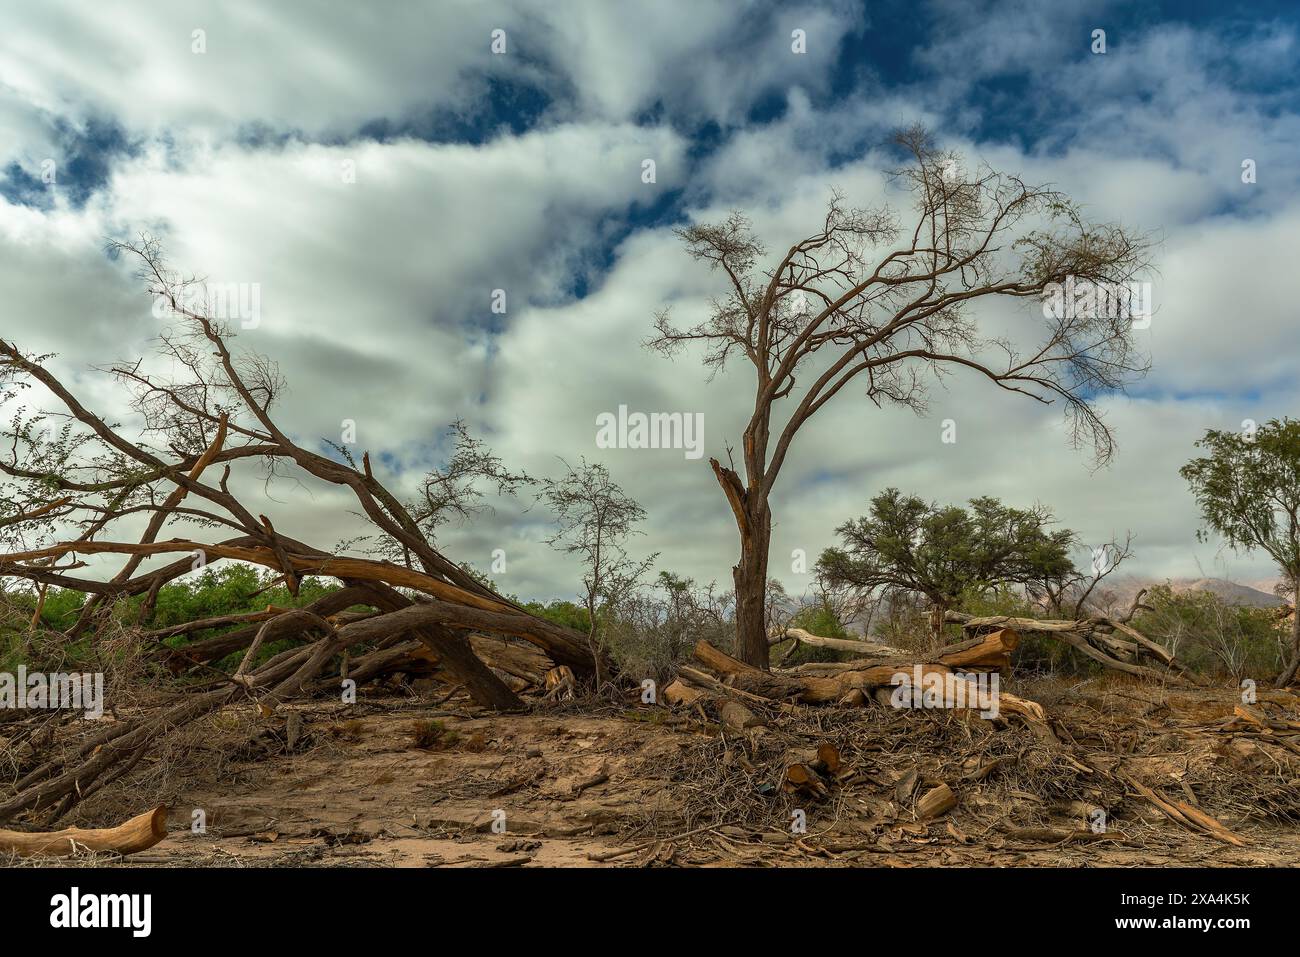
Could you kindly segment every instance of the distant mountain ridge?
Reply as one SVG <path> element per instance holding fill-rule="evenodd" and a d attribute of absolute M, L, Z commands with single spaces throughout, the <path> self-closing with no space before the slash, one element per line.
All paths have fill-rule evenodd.
<path fill-rule="evenodd" d="M 1246 607 L 1265 608 L 1280 607 L 1289 603 L 1268 591 L 1222 578 L 1210 577 L 1151 580 L 1131 579 L 1114 583 L 1107 590 L 1110 604 L 1117 608 L 1127 609 L 1141 587 L 1149 589 L 1157 585 L 1168 584 L 1175 594 L 1202 591 L 1212 593 L 1229 605 Z"/>

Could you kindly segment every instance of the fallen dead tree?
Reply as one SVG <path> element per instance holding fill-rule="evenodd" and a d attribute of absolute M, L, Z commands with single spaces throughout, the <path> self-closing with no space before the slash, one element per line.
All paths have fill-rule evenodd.
<path fill-rule="evenodd" d="M 1098 616 L 1075 620 L 1036 619 L 1005 616 L 974 616 L 949 609 L 945 614 L 946 622 L 960 624 L 967 634 L 977 636 L 984 632 L 1010 628 L 1022 633 L 1041 634 L 1063 642 L 1106 668 L 1153 680 L 1177 683 L 1202 684 L 1203 680 L 1160 644 L 1143 635 L 1122 618 Z"/>
<path fill-rule="evenodd" d="M 785 657 L 786 661 L 795 653 L 801 645 L 872 656 L 892 656 L 901 657 L 906 653 L 901 650 L 882 644 L 857 640 L 829 638 L 815 635 L 805 629 L 793 627 L 786 627 L 775 632 L 771 638 L 771 643 L 776 644 L 792 640 L 794 643 Z"/>
<path fill-rule="evenodd" d="M 0 577 L 27 581 L 41 600 L 52 585 L 86 595 L 76 621 L 63 636 L 69 642 L 96 635 L 123 598 L 138 601 L 137 635 L 156 644 L 155 657 L 175 669 L 212 673 L 212 662 L 243 650 L 240 669 L 163 707 L 88 735 L 67 754 L 32 762 L 0 796 L 0 822 L 20 812 L 52 808 L 58 817 L 89 793 L 130 770 L 164 734 L 240 700 L 270 708 L 289 697 L 319 689 L 333 661 L 358 661 L 373 677 L 413 656 L 416 641 L 440 671 L 478 705 L 505 711 L 523 707 L 517 691 L 537 683 L 518 674 L 545 661 L 580 678 L 595 673 L 598 662 L 586 636 L 537 617 L 501 595 L 440 553 L 431 537 L 446 508 L 467 509 L 439 479 L 426 481 L 422 497 L 407 503 L 383 485 L 364 452 L 358 463 L 342 445 L 331 458 L 301 444 L 274 420 L 271 410 L 284 386 L 273 363 L 261 356 L 233 353 L 221 322 L 189 306 L 183 285 L 172 280 L 152 240 L 115 246 L 116 251 L 138 258 L 149 292 L 177 319 L 160 337 L 161 364 L 127 363 L 106 370 L 128 394 L 141 427 L 130 435 L 89 409 L 40 357 L 0 338 L 0 396 L 32 388 L 57 403 L 49 413 L 21 410 L 5 431 L 0 521 Z M 334 579 L 341 587 L 303 608 L 270 607 L 251 614 L 219 616 L 161 628 L 149 628 L 161 587 L 200 567 L 219 561 L 241 561 L 268 569 L 296 596 L 304 576 Z M 371 556 L 343 554 L 288 537 L 261 511 L 264 494 L 252 506 L 235 491 L 237 470 L 261 464 L 263 482 L 279 477 L 343 489 L 373 529 Z M 499 667 L 484 659 L 486 644 L 471 642 L 471 635 L 495 636 L 534 645 L 540 657 L 526 668 L 523 653 L 497 650 Z M 162 644 L 169 639 L 233 625 L 233 630 L 175 649 Z M 82 572 L 92 555 L 122 559 L 107 575 Z M 297 643 L 258 667 L 257 652 L 273 641 Z M 202 529 L 205 535 L 162 536 L 172 524 Z M 48 413 L 68 426 L 52 433 L 43 425 Z M 382 657 L 405 641 L 403 654 Z M 132 538 L 113 533 L 135 527 Z"/>
<path fill-rule="evenodd" d="M 167 836 L 167 807 L 159 806 L 114 827 L 94 829 L 85 829 L 74 827 L 51 832 L 26 832 L 0 829 L 0 854 L 12 853 L 21 857 L 42 856 L 64 857 L 83 852 L 108 852 L 127 855 L 145 850 L 157 844 Z"/>
<path fill-rule="evenodd" d="M 928 660 L 914 658 L 868 659 L 829 664 L 807 665 L 784 671 L 766 672 L 744 663 L 702 640 L 694 647 L 694 657 L 708 672 L 687 666 L 679 668 L 676 681 L 664 690 L 669 703 L 698 701 L 702 694 L 709 691 L 760 701 L 773 701 L 808 705 L 833 704 L 860 708 L 872 699 L 887 702 L 903 675 L 909 683 L 930 678 L 959 677 L 961 673 L 999 671 L 1008 667 L 1011 652 L 1020 640 L 1014 629 L 1005 628 L 944 647 Z M 1018 713 L 1034 721 L 1044 721 L 1044 715 L 1039 705 L 999 691 L 1000 708 L 1008 713 Z"/>

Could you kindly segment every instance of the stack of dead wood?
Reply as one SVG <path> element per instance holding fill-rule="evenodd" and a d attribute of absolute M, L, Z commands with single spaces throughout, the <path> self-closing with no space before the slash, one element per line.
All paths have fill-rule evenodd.
<path fill-rule="evenodd" d="M 834 663 L 814 663 L 766 672 L 737 660 L 702 640 L 695 645 L 694 658 L 708 671 L 689 666 L 679 668 L 676 679 L 663 690 L 666 703 L 692 705 L 703 698 L 719 695 L 742 701 L 781 702 L 812 705 L 829 704 L 860 708 L 873 700 L 888 705 L 902 679 L 909 683 L 964 674 L 1007 670 L 1020 637 L 1014 629 L 1002 628 L 951 644 L 924 658 L 899 656 L 863 659 Z M 1000 692 L 1001 709 L 1009 713 L 1019 713 L 1034 721 L 1043 721 L 1044 715 L 1037 704 Z"/>
<path fill-rule="evenodd" d="M 965 618 L 976 634 L 925 657 L 903 656 L 811 664 L 765 672 L 743 663 L 702 640 L 694 649 L 695 664 L 681 667 L 662 695 L 667 704 L 696 711 L 734 734 L 752 739 L 770 733 L 773 727 L 763 714 L 786 714 L 792 720 L 808 706 L 833 706 L 856 709 L 877 705 L 896 707 L 893 695 L 899 680 L 916 681 L 918 676 L 958 676 L 1005 670 L 1020 638 L 1016 629 L 1005 626 L 989 631 L 987 620 Z M 1139 799 L 1179 826 L 1230 845 L 1243 846 L 1244 839 L 1195 804 L 1193 794 L 1186 801 L 1141 782 L 1117 755 L 1102 759 L 1077 743 L 1075 734 L 1049 718 L 1041 704 L 1000 691 L 997 726 L 1018 724 L 1030 732 L 1040 747 L 1093 782 Z M 858 772 L 830 742 L 783 752 L 778 778 L 780 790 L 795 797 L 821 801 L 832 791 L 852 786 Z M 1242 706 L 1215 731 L 1230 736 L 1268 737 L 1269 743 L 1300 752 L 1300 721 L 1256 707 Z M 917 822 L 945 815 L 959 804 L 955 783 L 932 779 L 908 798 Z M 1090 840 L 1116 837 L 1083 831 L 1049 835 L 1054 840 Z M 963 782 L 970 787 L 997 768 L 996 760 L 973 771 Z"/>
<path fill-rule="evenodd" d="M 177 324 L 159 337 L 160 363 L 131 362 L 111 368 L 141 425 L 131 434 L 91 410 L 40 357 L 0 338 L 0 391 L 31 389 L 53 398 L 53 408 L 20 413 L 8 427 L 5 455 L 0 456 L 0 553 L 0 579 L 19 579 L 37 592 L 35 629 L 49 588 L 73 589 L 86 596 L 76 620 L 61 636 L 67 644 L 117 633 L 116 612 L 129 604 L 136 627 L 159 659 L 176 670 L 193 669 L 214 679 L 155 711 L 89 733 L 66 754 L 24 754 L 14 784 L 0 788 L 0 821 L 51 808 L 55 817 L 137 764 L 162 736 L 217 709 L 243 702 L 268 712 L 288 698 L 334 684 L 403 669 L 436 668 L 478 705 L 504 711 L 524 707 L 518 692 L 539 683 L 571 691 L 576 680 L 609 671 L 585 635 L 535 616 L 442 554 L 432 541 L 444 489 L 435 477 L 422 498 L 406 502 L 382 483 L 365 452 L 357 460 L 341 445 L 333 458 L 301 443 L 270 412 L 284 385 L 271 359 L 232 352 L 222 322 L 191 308 L 151 240 L 114 248 L 137 259 L 151 295 L 167 304 Z M 268 569 L 296 597 L 306 575 L 333 579 L 341 587 L 304 606 L 203 619 L 163 628 L 151 627 L 161 588 L 198 568 L 222 561 L 242 562 Z M 264 480 L 281 475 L 346 493 L 373 529 L 371 558 L 339 553 L 285 535 L 260 509 L 271 499 L 259 494 L 256 505 L 240 499 L 232 470 L 262 463 Z M 218 628 L 232 629 L 173 650 L 163 642 Z M 175 524 L 207 530 L 204 536 L 162 537 Z M 94 556 L 118 557 L 120 565 L 82 573 Z M 213 662 L 243 652 L 233 675 L 212 668 Z M 290 646 L 259 665 L 259 652 L 273 644 Z M 62 434 L 40 424 L 47 418 L 68 423 Z"/>
<path fill-rule="evenodd" d="M 975 616 L 950 610 L 944 615 L 947 622 L 960 624 L 967 635 L 976 636 L 982 633 L 1011 628 L 1021 633 L 1042 635 L 1061 641 L 1107 668 L 1144 678 L 1181 684 L 1204 684 L 1203 680 L 1173 655 L 1168 649 L 1142 634 L 1122 618 L 1096 616 L 1078 620 L 1036 619 L 1006 616 Z"/>

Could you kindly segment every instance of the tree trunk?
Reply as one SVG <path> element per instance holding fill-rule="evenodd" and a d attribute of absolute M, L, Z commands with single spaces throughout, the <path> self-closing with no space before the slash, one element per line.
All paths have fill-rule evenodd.
<path fill-rule="evenodd" d="M 933 644 L 936 648 L 943 646 L 943 628 L 948 605 L 944 600 L 932 597 L 933 604 L 929 618 Z"/>
<path fill-rule="evenodd" d="M 69 828 L 53 832 L 25 832 L 0 830 L 0 853 L 11 852 L 23 857 L 42 855 L 65 857 L 83 850 L 94 852 L 114 852 L 125 855 L 148 849 L 167 837 L 166 807 L 161 806 L 137 816 L 116 827 L 96 829 Z"/>
<path fill-rule="evenodd" d="M 765 498 L 746 488 L 735 471 L 721 465 L 717 458 L 710 458 L 710 465 L 732 509 L 740 537 L 741 551 L 740 561 L 733 567 L 737 628 L 736 649 L 738 657 L 747 664 L 764 669 L 769 667 L 769 651 L 765 603 L 771 522 L 771 514 Z M 747 433 L 746 445 L 751 447 L 752 443 Z"/>
<path fill-rule="evenodd" d="M 764 508 L 762 516 L 748 516 L 752 533 L 748 537 L 742 527 L 740 561 L 732 568 L 736 598 L 737 656 L 746 663 L 765 670 L 769 667 L 769 645 L 767 635 L 766 606 L 766 593 L 770 528 L 770 511 Z"/>
<path fill-rule="evenodd" d="M 1297 604 L 1292 616 L 1292 648 L 1291 659 L 1284 672 L 1278 677 L 1277 688 L 1285 687 L 1293 681 L 1300 670 L 1300 591 L 1297 591 Z"/>
<path fill-rule="evenodd" d="M 434 622 L 412 630 L 412 634 L 437 655 L 444 668 L 459 681 L 477 704 L 503 711 L 522 710 L 524 702 L 473 653 L 466 637 L 456 634 L 443 624 Z M 381 583 L 371 585 L 376 606 L 384 610 L 395 610 L 411 606 L 412 602 L 396 590 Z"/>

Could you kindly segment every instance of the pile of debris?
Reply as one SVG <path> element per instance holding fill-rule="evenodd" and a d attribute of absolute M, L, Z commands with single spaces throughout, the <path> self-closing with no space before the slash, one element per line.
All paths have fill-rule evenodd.
<path fill-rule="evenodd" d="M 180 323 L 159 337 L 162 363 L 117 365 L 110 372 L 130 396 L 138 427 L 132 435 L 95 413 L 38 357 L 0 339 L 0 393 L 30 389 L 54 399 L 55 409 L 21 412 L 9 427 L 0 502 L 0 579 L 20 579 L 37 593 L 35 628 L 49 588 L 71 589 L 86 596 L 76 620 L 60 637 L 65 646 L 90 637 L 98 647 L 117 625 L 113 610 L 134 599 L 135 626 L 172 670 L 196 669 L 213 677 L 147 712 L 82 735 L 60 753 L 44 753 L 48 713 L 21 718 L 39 731 L 18 734 L 13 781 L 0 788 L 0 824 L 23 814 L 34 822 L 56 820 L 89 794 L 129 772 L 166 734 L 232 704 L 248 701 L 267 714 L 289 698 L 312 692 L 341 661 L 335 687 L 423 659 L 453 679 L 477 705 L 502 711 L 522 709 L 518 680 L 542 663 L 514 645 L 470 640 L 473 634 L 525 641 L 563 672 L 551 679 L 559 687 L 605 668 L 586 636 L 528 613 L 443 555 L 431 542 L 428 503 L 402 501 L 376 477 L 367 452 L 358 463 L 344 447 L 334 459 L 305 446 L 278 424 L 270 411 L 284 384 L 266 357 L 232 354 L 222 323 L 189 307 L 151 240 L 116 250 L 138 258 L 151 295 L 166 302 Z M 291 475 L 301 483 L 346 490 L 392 560 L 347 556 L 290 537 L 232 490 L 232 469 L 259 463 L 264 479 Z M 161 587 L 198 568 L 224 559 L 269 568 L 295 597 L 305 576 L 332 577 L 341 587 L 304 606 L 197 620 L 168 628 L 150 629 Z M 81 574 L 89 556 L 120 556 L 123 564 L 107 578 Z M 163 641 L 228 625 L 235 629 L 174 650 Z M 199 526 L 217 541 L 187 536 L 162 540 L 164 529 L 175 524 Z M 243 650 L 243 660 L 232 675 L 212 667 L 212 662 Z M 259 664 L 258 652 L 274 643 L 285 649 Z M 67 423 L 62 432 L 41 426 L 48 416 Z M 145 561 L 161 557 L 175 560 L 144 570 Z M 134 529 L 132 541 L 113 532 Z"/>
<path fill-rule="evenodd" d="M 993 843 L 1035 848 L 1104 842 L 1131 847 L 1162 841 L 1158 821 L 1171 822 L 1189 833 L 1240 849 L 1250 842 L 1239 830 L 1250 823 L 1300 822 L 1300 697 L 1277 691 L 1256 706 L 1238 706 L 1230 717 L 1203 720 L 1196 709 L 1229 710 L 1235 690 L 1196 689 L 1185 710 L 1168 705 L 1169 690 L 1135 682 L 1118 695 L 1147 694 L 1148 708 L 1137 716 L 1109 707 L 1109 718 L 1094 720 L 1095 707 L 1051 708 L 1001 691 L 996 717 L 986 717 L 977 706 L 928 708 L 896 690 L 919 676 L 973 678 L 1005 667 L 1018 635 L 1005 627 L 942 649 L 923 660 L 905 657 L 811 664 L 763 673 L 700 641 L 694 659 L 664 691 L 665 702 L 720 730 L 667 770 L 645 769 L 694 795 L 685 844 L 732 859 L 761 861 L 773 854 L 858 861 L 945 841 L 958 848 Z"/>

